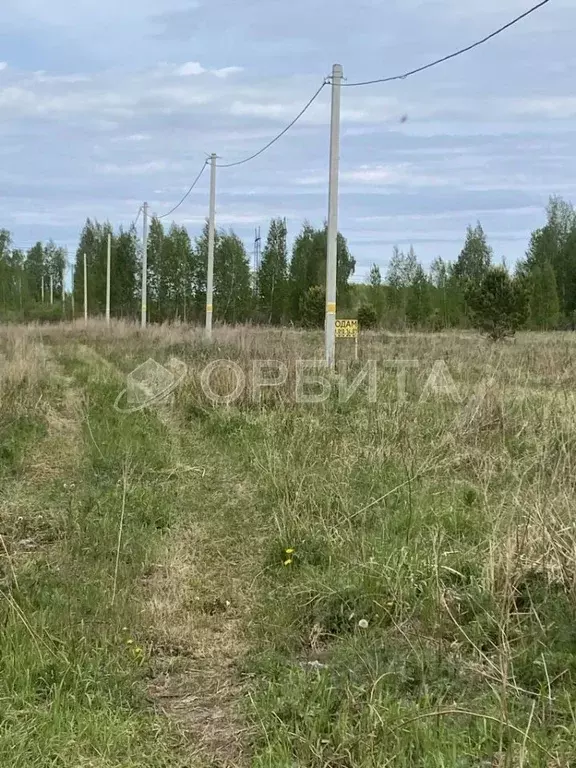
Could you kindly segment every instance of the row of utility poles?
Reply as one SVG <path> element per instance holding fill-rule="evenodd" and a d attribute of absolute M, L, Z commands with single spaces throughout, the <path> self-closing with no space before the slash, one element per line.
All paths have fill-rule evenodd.
<path fill-rule="evenodd" d="M 107 324 L 110 324 L 111 317 L 110 310 L 111 286 L 111 234 L 108 232 L 107 243 L 107 259 L 106 282 L 106 303 L 105 316 Z M 83 260 L 84 314 L 84 319 L 86 325 L 88 321 L 88 291 L 87 260 L 86 253 L 83 253 Z M 72 290 L 72 301 L 75 293 Z M 146 296 L 145 291 L 142 296 Z"/>
<path fill-rule="evenodd" d="M 340 139 L 340 118 L 341 86 L 343 78 L 343 69 L 341 65 L 335 64 L 332 71 L 331 83 L 332 89 L 331 112 L 328 217 L 326 275 L 325 342 L 325 359 L 328 366 L 333 367 L 335 360 L 335 331 L 336 309 L 338 211 L 338 194 Z M 210 173 L 207 282 L 206 289 L 206 315 L 205 326 L 207 340 L 212 338 L 214 253 L 215 241 L 216 181 L 217 155 L 212 153 L 209 160 Z M 143 248 L 141 298 L 141 324 L 144 329 L 147 324 L 147 257 L 149 206 L 145 201 L 142 208 L 143 218 Z M 110 324 L 110 282 L 111 260 L 111 237 L 109 233 L 108 239 L 106 289 L 106 321 Z M 84 254 L 84 316 L 87 323 L 87 277 L 86 254 Z"/>
<path fill-rule="evenodd" d="M 209 208 L 208 253 L 206 297 L 206 337 L 211 340 L 212 330 L 213 302 L 213 282 L 214 264 L 215 230 L 216 176 L 216 165 L 217 155 L 213 152 L 210 157 L 210 185 Z M 148 234 L 148 215 L 149 207 L 145 201 L 142 208 L 143 218 L 143 248 L 142 271 L 141 302 L 141 324 L 144 329 L 147 324 L 147 256 Z M 109 300 L 110 250 L 108 256 L 107 287 L 108 285 L 106 318 L 109 322 Z"/>

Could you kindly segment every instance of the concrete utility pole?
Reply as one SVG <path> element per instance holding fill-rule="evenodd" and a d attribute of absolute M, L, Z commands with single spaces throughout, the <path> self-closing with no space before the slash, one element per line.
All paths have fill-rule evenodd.
<path fill-rule="evenodd" d="M 83 254 L 84 264 L 84 315 L 85 323 L 87 326 L 88 318 L 88 301 L 87 278 L 87 266 L 86 253 Z"/>
<path fill-rule="evenodd" d="M 326 363 L 330 368 L 334 368 L 335 362 L 335 331 L 336 309 L 337 259 L 338 209 L 338 186 L 340 142 L 340 119 L 341 85 L 343 77 L 343 69 L 341 65 L 334 63 L 332 73 L 331 131 L 330 140 L 329 197 L 328 216 L 327 247 L 326 290 L 325 341 L 325 351 Z"/>
<path fill-rule="evenodd" d="M 53 276 L 54 275 L 50 274 L 50 304 L 53 305 L 53 300 L 54 296 L 53 291 Z"/>
<path fill-rule="evenodd" d="M 106 320 L 107 324 L 110 324 L 110 285 L 111 263 L 111 235 L 112 234 L 108 233 L 107 252 L 107 265 L 106 288 Z"/>
<path fill-rule="evenodd" d="M 143 208 L 143 248 L 142 271 L 141 307 L 141 324 L 142 328 L 145 328 L 147 324 L 147 258 L 148 236 L 148 204 L 144 201 Z"/>
<path fill-rule="evenodd" d="M 206 300 L 206 337 L 209 341 L 212 336 L 213 296 L 213 281 L 214 259 L 215 237 L 215 211 L 216 189 L 216 163 L 217 155 L 212 153 L 210 159 L 211 170 L 210 181 L 209 216 L 208 247 L 207 281 Z"/>
<path fill-rule="evenodd" d="M 71 304 L 72 322 L 76 321 L 75 320 L 75 271 L 71 264 L 70 265 L 71 289 Z"/>
<path fill-rule="evenodd" d="M 44 275 L 42 275 L 41 286 L 41 299 L 42 303 L 44 303 L 45 293 L 45 284 Z"/>

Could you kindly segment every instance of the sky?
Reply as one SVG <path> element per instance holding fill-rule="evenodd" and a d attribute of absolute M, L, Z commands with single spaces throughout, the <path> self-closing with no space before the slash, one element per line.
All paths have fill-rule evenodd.
<path fill-rule="evenodd" d="M 80 231 L 87 216 L 129 227 L 144 199 L 159 216 L 176 205 L 212 151 L 225 163 L 241 159 L 262 147 L 298 113 L 338 61 L 348 82 L 399 74 L 476 41 L 527 9 L 536 0 L 485 0 L 481 5 L 460 0 L 290 0 L 2 0 L 0 11 L 0 226 L 12 230 L 15 247 L 28 248 L 37 240 L 53 239 L 74 254 Z M 394 83 L 342 89 L 339 225 L 357 262 L 355 280 L 365 279 L 373 262 L 386 271 L 394 245 L 413 249 L 426 267 L 437 257 L 457 259 L 468 224 L 482 223 L 497 260 L 512 264 L 524 255 L 531 230 L 543 224 L 549 195 L 576 200 L 576 97 L 574 93 L 576 5 L 573 0 L 555 0 L 484 46 L 428 71 Z M 252 255 L 255 227 L 265 236 L 270 217 L 285 216 L 292 239 L 306 218 L 319 227 L 327 217 L 330 91 L 327 86 L 299 123 L 261 157 L 237 168 L 217 170 L 217 225 L 237 231 Z M 208 172 L 174 217 L 196 236 L 208 212 Z"/>

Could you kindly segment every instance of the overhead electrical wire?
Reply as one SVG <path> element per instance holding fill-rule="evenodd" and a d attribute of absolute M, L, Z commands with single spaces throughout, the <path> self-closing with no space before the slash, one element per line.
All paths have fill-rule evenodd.
<path fill-rule="evenodd" d="M 355 87 L 388 82 L 403 80 L 415 74 L 425 71 L 449 60 L 453 59 L 482 45 L 500 34 L 524 19 L 550 2 L 550 0 L 544 0 L 485 37 L 468 46 L 427 64 L 402 74 L 393 76 L 349 83 L 345 82 L 340 83 L 342 87 Z"/>
<path fill-rule="evenodd" d="M 460 56 L 486 43 L 518 23 L 550 2 L 550 0 L 540 0 L 542 1 L 488 35 L 472 44 L 422 66 L 398 75 L 356 82 L 342 82 L 340 87 L 357 87 L 403 80 L 411 76 L 427 70 Z M 286 127 L 258 151 L 238 161 L 227 163 L 218 163 L 217 168 L 230 168 L 242 165 L 249 162 L 264 153 L 289 131 L 303 116 L 316 100 L 326 85 L 330 84 L 332 77 L 327 77 L 303 108 Z M 158 217 L 160 219 L 166 218 L 174 213 L 186 200 L 200 179 L 209 161 L 206 160 L 194 181 L 181 200 L 168 212 Z M 142 209 L 140 209 L 135 224 L 137 221 Z"/>
<path fill-rule="evenodd" d="M 207 165 L 207 161 L 205 161 L 200 171 L 190 187 L 180 201 L 168 212 L 158 217 L 160 220 L 165 218 L 169 216 L 173 213 L 184 203 L 191 193 L 200 179 Z"/>
<path fill-rule="evenodd" d="M 218 164 L 217 167 L 222 168 L 228 168 L 238 166 L 248 162 L 262 154 L 288 132 L 292 128 L 311 106 L 323 89 L 329 83 L 329 79 L 325 78 L 321 85 L 299 113 L 285 128 L 263 147 L 255 153 L 239 161 L 223 164 Z M 166 218 L 174 213 L 186 200 L 200 179 L 209 161 L 206 159 L 199 173 L 188 190 L 176 206 L 166 213 L 158 217 L 159 220 Z M 138 214 L 138 218 L 142 210 L 141 208 Z"/>
<path fill-rule="evenodd" d="M 321 85 L 304 107 L 298 114 L 285 128 L 263 147 L 258 151 L 251 155 L 241 160 L 232 163 L 218 164 L 217 167 L 222 168 L 228 168 L 238 166 L 247 163 L 262 154 L 287 133 L 301 118 L 311 106 L 316 99 L 320 94 L 324 87 L 329 83 L 329 79 L 326 77 Z"/>

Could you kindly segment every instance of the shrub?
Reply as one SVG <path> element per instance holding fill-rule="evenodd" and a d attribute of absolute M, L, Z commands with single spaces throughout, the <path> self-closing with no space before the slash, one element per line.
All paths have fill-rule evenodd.
<path fill-rule="evenodd" d="M 497 265 L 489 269 L 479 283 L 467 291 L 467 299 L 472 315 L 472 319 L 475 327 L 487 334 L 494 340 L 499 340 L 507 336 L 511 336 L 526 322 L 528 307 L 527 296 L 519 282 L 511 279 L 506 269 Z"/>
<path fill-rule="evenodd" d="M 378 319 L 375 308 L 371 305 L 367 304 L 363 304 L 358 308 L 357 317 L 360 328 L 365 329 L 373 328 L 377 325 Z"/>
<path fill-rule="evenodd" d="M 311 286 L 300 299 L 300 307 L 301 319 L 303 326 L 311 328 L 324 326 L 325 314 L 325 290 L 320 286 Z"/>

